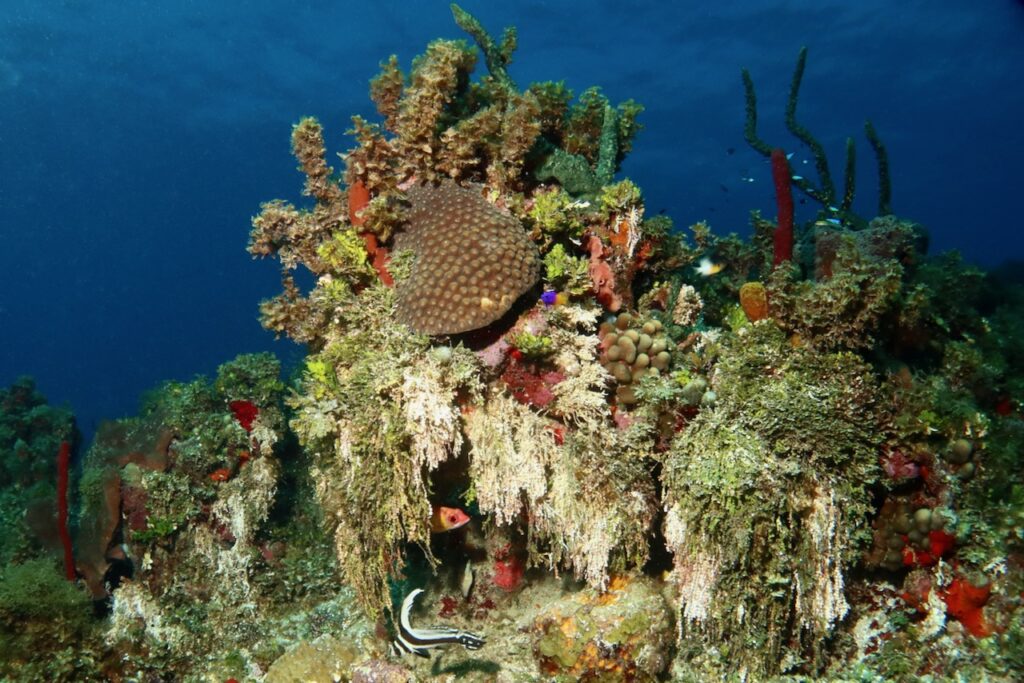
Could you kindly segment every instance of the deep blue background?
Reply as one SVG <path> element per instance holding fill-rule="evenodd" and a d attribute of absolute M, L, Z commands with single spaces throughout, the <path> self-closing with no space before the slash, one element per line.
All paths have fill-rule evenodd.
<path fill-rule="evenodd" d="M 250 219 L 262 201 L 278 197 L 298 201 L 302 180 L 289 153 L 289 128 L 301 115 L 317 115 L 325 125 L 332 153 L 350 146 L 344 135 L 350 114 L 374 115 L 366 88 L 380 61 L 396 52 L 404 67 L 434 37 L 461 37 L 445 2 L 51 2 L 0 0 L 0 386 L 28 372 L 54 402 L 70 402 L 87 432 L 98 419 L 133 413 L 140 392 L 162 380 L 209 372 L 239 352 L 272 349 L 292 358 L 300 351 L 262 331 L 256 319 L 257 302 L 277 291 L 276 265 L 252 261 L 244 251 Z M 696 2 L 495 2 L 464 1 L 496 36 L 506 24 L 519 26 L 520 49 L 510 72 L 522 87 L 533 80 L 564 79 L 576 91 L 598 84 L 615 101 L 633 97 L 647 106 L 635 151 L 624 169 L 647 193 L 649 211 L 664 209 L 682 226 L 706 218 L 717 232 L 745 231 L 750 208 L 775 214 L 769 169 L 744 143 L 740 67 L 749 67 L 759 90 L 762 138 L 794 149 L 781 123 L 785 95 L 799 45 L 810 46 L 799 116 L 828 146 L 838 176 L 845 136 L 856 136 L 861 160 L 858 209 L 869 214 L 876 201 L 873 160 L 862 133 L 863 119 L 872 118 L 890 150 L 896 212 L 929 225 L 935 250 L 957 248 L 982 266 L 1024 256 L 1021 157 L 1024 139 L 1024 5 L 1012 0 L 967 3 L 950 0 L 787 0 Z"/>

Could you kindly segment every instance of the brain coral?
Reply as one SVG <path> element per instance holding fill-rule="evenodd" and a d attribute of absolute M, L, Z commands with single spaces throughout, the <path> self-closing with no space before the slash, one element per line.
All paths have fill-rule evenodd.
<path fill-rule="evenodd" d="M 416 256 L 410 276 L 400 287 L 398 294 L 398 318 L 415 331 L 431 335 L 454 334 L 484 327 L 502 316 L 520 296 L 532 287 L 539 278 L 540 262 L 538 251 L 519 221 L 500 211 L 484 199 L 478 189 L 461 188 L 450 181 L 437 186 L 424 185 L 411 188 L 407 193 L 411 206 L 406 227 L 396 237 L 396 248 L 413 250 Z"/>

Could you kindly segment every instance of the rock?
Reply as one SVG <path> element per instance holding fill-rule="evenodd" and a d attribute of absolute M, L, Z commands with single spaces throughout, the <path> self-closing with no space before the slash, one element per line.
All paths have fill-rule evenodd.
<path fill-rule="evenodd" d="M 306 683 L 334 683 L 351 680 L 351 666 L 358 656 L 358 649 L 354 644 L 326 635 L 313 640 L 303 642 L 277 659 L 269 668 L 265 679 L 265 683 L 292 683 L 297 680 Z"/>
<path fill-rule="evenodd" d="M 534 655 L 542 674 L 558 681 L 655 681 L 668 665 L 675 634 L 671 610 L 653 580 L 638 575 L 614 576 L 604 594 L 588 588 L 551 604 L 538 615 L 532 626 Z"/>
<path fill-rule="evenodd" d="M 407 683 L 414 680 L 412 674 L 401 665 L 381 660 L 372 660 L 354 669 L 351 679 L 352 683 Z"/>

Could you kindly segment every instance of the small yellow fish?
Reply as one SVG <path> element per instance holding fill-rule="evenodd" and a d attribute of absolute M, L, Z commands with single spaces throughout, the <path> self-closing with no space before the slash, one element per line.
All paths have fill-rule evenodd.
<path fill-rule="evenodd" d="M 703 258 L 695 268 L 696 272 L 700 275 L 706 277 L 712 276 L 720 272 L 725 267 L 724 264 L 713 263 L 712 260 L 708 258 Z"/>

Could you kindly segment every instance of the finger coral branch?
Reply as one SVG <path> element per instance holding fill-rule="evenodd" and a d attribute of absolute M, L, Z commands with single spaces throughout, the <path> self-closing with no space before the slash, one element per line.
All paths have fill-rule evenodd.
<path fill-rule="evenodd" d="M 312 117 L 306 117 L 293 127 L 292 140 L 292 152 L 300 164 L 300 169 L 307 176 L 305 194 L 314 197 L 321 206 L 330 207 L 340 202 L 342 197 L 341 189 L 332 178 L 333 170 L 326 162 L 326 151 L 322 128 L 318 121 Z"/>
<path fill-rule="evenodd" d="M 387 62 L 381 63 L 381 72 L 371 80 L 370 93 L 379 113 L 384 117 L 384 127 L 395 133 L 400 101 L 404 85 L 404 76 L 398 65 L 397 55 L 391 55 Z"/>
<path fill-rule="evenodd" d="M 436 178 L 436 164 L 439 151 L 436 137 L 446 110 L 467 86 L 469 76 L 475 65 L 476 53 L 462 41 L 436 40 L 429 45 L 425 54 L 414 63 L 409 85 L 402 98 L 395 124 L 396 138 L 393 142 L 405 176 L 428 180 Z"/>

